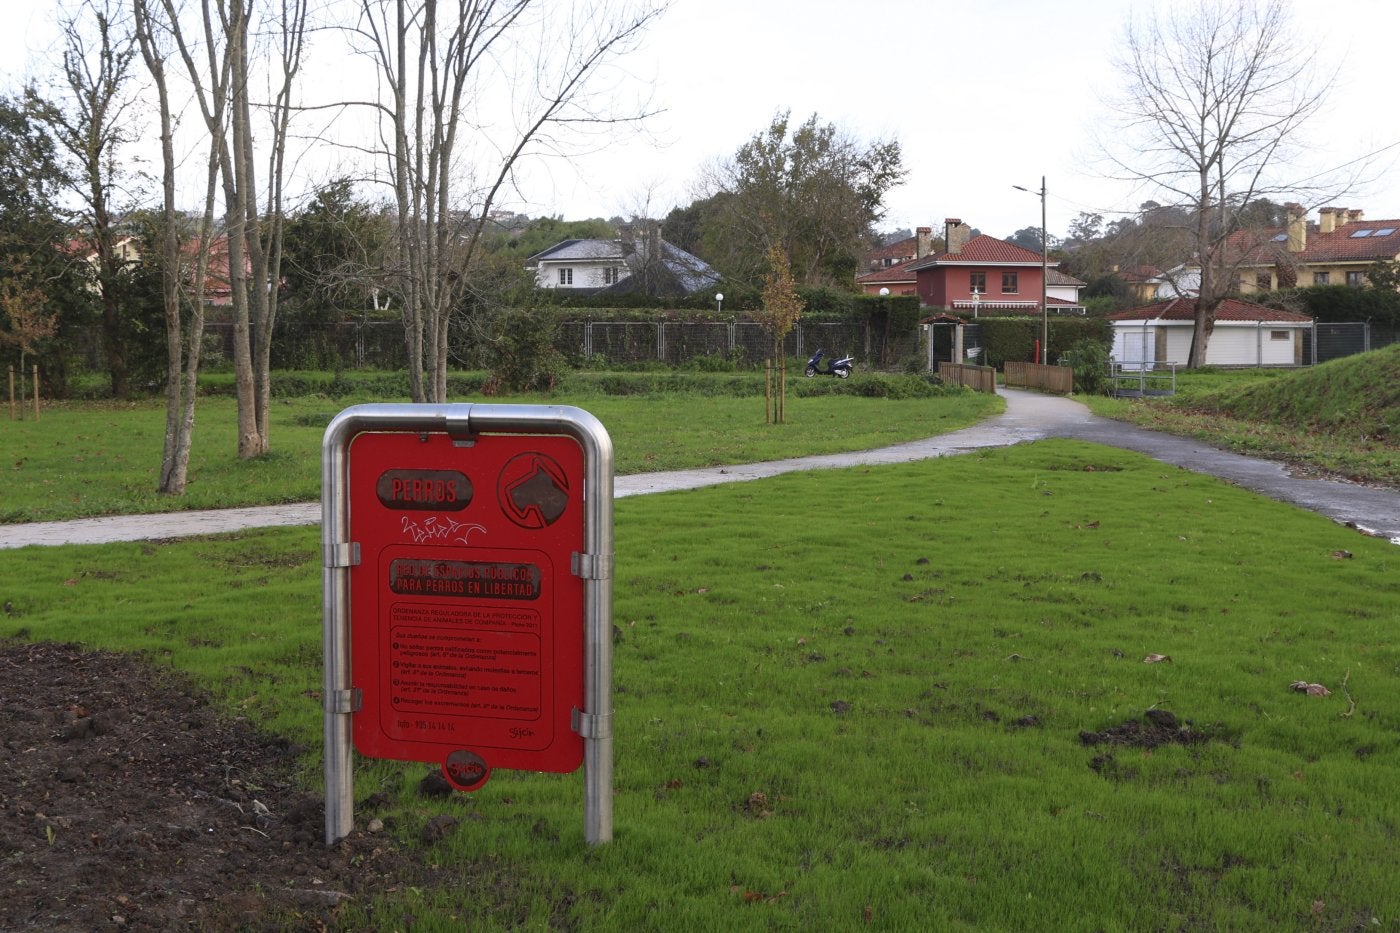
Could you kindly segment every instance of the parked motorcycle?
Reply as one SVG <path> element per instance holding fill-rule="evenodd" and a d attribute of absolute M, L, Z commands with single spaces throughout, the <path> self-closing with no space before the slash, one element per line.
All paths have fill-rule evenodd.
<path fill-rule="evenodd" d="M 818 348 L 808 361 L 805 370 L 805 376 L 810 377 L 819 375 L 834 376 L 843 379 L 849 378 L 853 369 L 854 359 L 850 356 L 830 359 L 825 370 L 820 366 L 824 355 L 824 349 Z"/>

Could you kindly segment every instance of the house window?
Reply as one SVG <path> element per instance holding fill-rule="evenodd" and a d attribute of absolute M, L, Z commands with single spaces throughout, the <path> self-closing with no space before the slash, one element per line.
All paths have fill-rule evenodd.
<path fill-rule="evenodd" d="M 558 271 L 558 284 L 562 286 L 571 286 L 573 282 L 573 272 L 572 268 L 560 268 Z"/>
<path fill-rule="evenodd" d="M 1015 294 L 1019 292 L 1018 281 L 1018 272 L 1003 272 L 1002 277 L 1002 287 L 1001 289 L 1003 294 Z"/>
<path fill-rule="evenodd" d="M 605 285 L 611 285 L 616 284 L 619 280 L 619 268 L 614 266 L 612 267 L 605 267 L 603 270 L 603 280 Z"/>
<path fill-rule="evenodd" d="M 1291 339 L 1291 333 L 1287 330 L 1270 330 L 1270 341 L 1286 341 Z"/>
<path fill-rule="evenodd" d="M 1272 275 L 1268 272 L 1262 272 L 1256 274 L 1256 288 L 1261 291 L 1267 291 L 1272 289 Z"/>
<path fill-rule="evenodd" d="M 986 272 L 974 272 L 969 274 L 969 288 L 970 292 L 981 294 L 985 294 L 987 289 L 986 284 Z"/>
<path fill-rule="evenodd" d="M 1365 273 L 1361 271 L 1348 271 L 1346 274 L 1346 284 L 1351 287 L 1358 288 L 1362 287 L 1365 283 Z"/>
<path fill-rule="evenodd" d="M 1329 284 L 1330 274 L 1329 272 L 1314 272 L 1313 277 L 1313 285 L 1325 285 Z"/>

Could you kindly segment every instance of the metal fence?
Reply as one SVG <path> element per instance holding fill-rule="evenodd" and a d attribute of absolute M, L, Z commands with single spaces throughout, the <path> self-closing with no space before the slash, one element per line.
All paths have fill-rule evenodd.
<path fill-rule="evenodd" d="M 619 322 L 562 322 L 555 326 L 554 347 L 574 364 L 606 362 L 624 364 L 657 362 L 674 365 L 715 356 L 740 365 L 758 365 L 772 354 L 768 337 L 759 323 Z M 405 362 L 404 335 L 401 323 L 382 322 L 341 322 L 312 333 L 287 334 L 274 342 L 274 366 L 278 368 L 401 368 Z M 891 367 L 919 349 L 918 333 L 885 336 L 869 325 L 834 322 L 797 324 L 784 339 L 783 351 L 787 356 L 808 357 L 819 347 L 834 355 L 853 354 L 864 367 Z M 233 325 L 223 322 L 206 324 L 205 353 L 209 360 L 232 359 Z M 458 364 L 470 367 L 484 365 L 476 349 L 464 345 L 456 355 Z"/>
<path fill-rule="evenodd" d="M 1314 364 L 1388 346 L 1400 341 L 1400 328 L 1363 322 L 1350 323 L 1318 323 L 1304 333 L 1303 359 Z"/>
<path fill-rule="evenodd" d="M 553 346 L 572 362 L 631 364 L 653 361 L 673 365 L 718 356 L 739 365 L 758 365 L 771 355 L 768 337 L 757 323 L 619 322 L 576 322 L 557 323 Z M 397 321 L 337 322 L 317 328 L 290 329 L 280 326 L 273 347 L 273 366 L 280 369 L 403 368 L 406 364 L 403 325 Z M 920 331 L 887 335 L 868 323 L 800 323 L 787 334 L 783 349 L 788 357 L 807 357 L 821 347 L 830 355 L 853 355 L 862 369 L 889 369 L 920 352 Z M 1359 322 L 1355 323 L 1320 323 L 1304 333 L 1303 360 L 1311 365 L 1400 342 L 1400 327 Z M 934 368 L 941 361 L 971 363 L 981 340 L 975 323 L 964 328 L 964 360 L 954 360 L 950 327 L 931 327 L 927 366 Z M 210 322 L 205 325 L 204 361 L 214 364 L 233 359 L 233 325 L 228 322 Z M 69 346 L 89 369 L 98 370 L 105 366 L 100 329 L 91 327 L 75 337 Z M 455 365 L 476 369 L 485 365 L 480 342 L 464 336 L 456 340 Z"/>
<path fill-rule="evenodd" d="M 568 358 L 577 362 L 637 363 L 655 361 L 675 365 L 706 357 L 721 357 L 739 364 L 756 365 L 771 356 L 770 340 L 761 325 L 750 322 L 727 323 L 647 322 L 567 322 L 557 325 L 555 347 Z M 834 322 L 797 324 L 785 337 L 782 351 L 789 356 L 809 356 L 819 348 L 836 355 L 852 354 L 869 367 L 891 366 L 918 349 L 918 333 L 886 338 L 869 325 Z"/>

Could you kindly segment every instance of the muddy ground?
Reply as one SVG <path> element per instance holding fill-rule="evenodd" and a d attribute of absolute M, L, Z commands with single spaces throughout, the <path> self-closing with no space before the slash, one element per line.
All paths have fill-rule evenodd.
<path fill-rule="evenodd" d="M 371 896 L 409 884 L 431 883 L 425 870 L 386 836 L 356 832 L 332 849 L 323 844 L 324 811 L 321 799 L 298 787 L 292 778 L 299 750 L 278 738 L 260 734 L 244 721 L 219 718 L 206 698 L 182 680 L 124 655 L 85 652 L 73 646 L 0 643 L 0 930 L 72 931 L 133 930 L 323 929 L 337 926 L 349 898 L 367 905 Z"/>

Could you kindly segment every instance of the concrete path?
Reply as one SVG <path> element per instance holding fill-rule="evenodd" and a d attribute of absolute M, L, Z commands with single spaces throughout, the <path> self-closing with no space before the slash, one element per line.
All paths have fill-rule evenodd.
<path fill-rule="evenodd" d="M 616 497 L 681 490 L 764 478 L 795 471 L 910 462 L 1053 437 L 1068 437 L 1134 450 L 1189 470 L 1218 477 L 1267 496 L 1312 510 L 1400 545 L 1400 490 L 1293 476 L 1284 464 L 1224 452 L 1199 442 L 1147 430 L 1092 415 L 1086 407 L 1072 400 L 1005 388 L 1006 413 L 977 425 L 948 434 L 880 449 L 723 467 L 621 476 L 615 479 Z M 0 549 L 36 545 L 55 545 L 167 538 L 234 531 L 246 528 L 318 524 L 320 520 L 319 502 L 208 511 L 167 513 L 0 526 Z"/>

